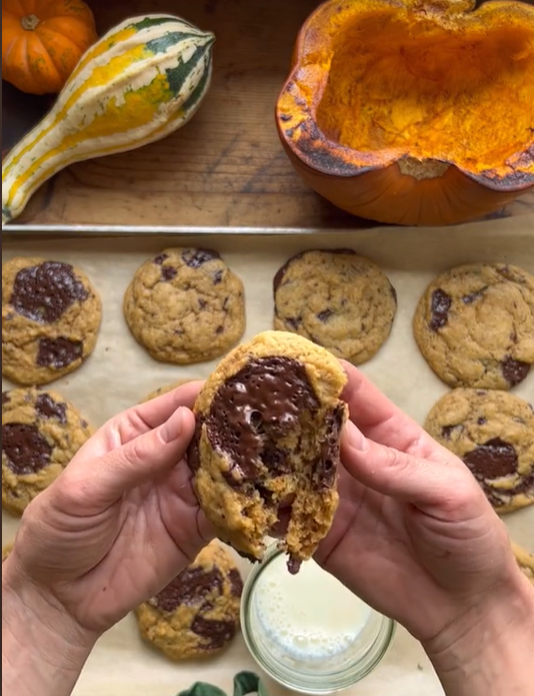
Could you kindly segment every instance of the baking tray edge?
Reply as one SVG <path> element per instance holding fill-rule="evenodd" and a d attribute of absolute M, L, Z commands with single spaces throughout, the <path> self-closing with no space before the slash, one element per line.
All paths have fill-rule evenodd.
<path fill-rule="evenodd" d="M 117 225 L 30 225 L 10 224 L 2 228 L 2 238 L 13 238 L 32 235 L 43 236 L 51 235 L 58 236 L 104 236 L 171 235 L 212 235 L 216 234 L 233 235 L 299 235 L 324 234 L 325 230 L 321 228 L 289 227 L 250 227 L 236 226 L 232 227 L 196 226 L 139 226 Z M 355 233 L 358 229 L 335 229 L 335 233 Z"/>

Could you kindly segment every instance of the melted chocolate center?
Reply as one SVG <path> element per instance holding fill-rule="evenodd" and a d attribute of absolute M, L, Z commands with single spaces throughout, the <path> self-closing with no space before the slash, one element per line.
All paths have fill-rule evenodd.
<path fill-rule="evenodd" d="M 51 367 L 59 369 L 66 367 L 82 357 L 83 351 L 83 344 L 79 341 L 73 341 L 64 337 L 59 337 L 55 339 L 43 338 L 39 341 L 38 353 L 36 362 L 40 367 Z"/>
<path fill-rule="evenodd" d="M 55 323 L 71 305 L 78 301 L 87 300 L 88 294 L 82 282 L 77 278 L 71 265 L 57 262 L 45 262 L 39 265 L 22 269 L 16 275 L 10 302 L 18 314 L 41 323 Z"/>
<path fill-rule="evenodd" d="M 2 426 L 2 450 L 6 457 L 9 468 L 17 475 L 22 475 L 36 473 L 45 468 L 49 463 L 53 448 L 41 434 L 36 426 L 17 423 L 8 423 Z"/>
<path fill-rule="evenodd" d="M 238 484 L 244 480 L 255 481 L 262 465 L 277 472 L 285 470 L 286 453 L 272 442 L 299 428 L 299 417 L 304 410 L 313 412 L 318 409 L 319 403 L 308 380 L 304 365 L 294 359 L 283 357 L 268 357 L 253 360 L 220 387 L 214 398 L 206 421 L 208 436 L 212 447 L 230 455 L 233 467 L 230 473 L 232 479 Z"/>
<path fill-rule="evenodd" d="M 517 473 L 518 463 L 518 458 L 514 447 L 508 443 L 499 438 L 495 438 L 483 444 L 478 446 L 470 452 L 463 456 L 463 460 L 477 479 L 488 479 L 492 480 L 496 479 Z"/>

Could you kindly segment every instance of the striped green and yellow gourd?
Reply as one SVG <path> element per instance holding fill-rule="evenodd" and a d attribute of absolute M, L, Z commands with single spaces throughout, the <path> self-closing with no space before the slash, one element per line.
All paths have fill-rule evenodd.
<path fill-rule="evenodd" d="M 136 148 L 165 137 L 182 126 L 194 115 L 209 87 L 212 69 L 212 45 L 215 39 L 213 34 L 202 31 L 180 18 L 163 15 L 150 15 L 127 20 L 111 30 L 86 52 L 68 80 L 51 112 L 9 153 L 2 166 L 2 224 L 8 222 L 21 214 L 34 192 L 55 173 L 75 162 Z"/>

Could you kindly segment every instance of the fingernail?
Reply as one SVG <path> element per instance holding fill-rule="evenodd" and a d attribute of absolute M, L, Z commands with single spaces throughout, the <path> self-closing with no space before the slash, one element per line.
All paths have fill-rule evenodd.
<path fill-rule="evenodd" d="M 343 436 L 346 445 L 354 449 L 361 451 L 365 449 L 366 438 L 364 436 L 355 425 L 351 421 L 347 421 L 343 432 Z"/>
<path fill-rule="evenodd" d="M 161 437 L 164 442 L 169 443 L 174 441 L 179 438 L 183 430 L 184 416 L 184 408 L 180 407 L 161 427 Z"/>

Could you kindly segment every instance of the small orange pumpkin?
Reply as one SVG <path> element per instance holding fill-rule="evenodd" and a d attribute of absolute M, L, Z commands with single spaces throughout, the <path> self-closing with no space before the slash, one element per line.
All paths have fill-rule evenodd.
<path fill-rule="evenodd" d="M 442 225 L 472 220 L 498 209 L 534 185 L 534 7 L 514 0 L 490 0 L 475 10 L 475 0 L 328 0 L 309 17 L 299 33 L 292 70 L 277 102 L 276 120 L 280 138 L 293 164 L 307 184 L 342 209 L 357 215 L 387 223 L 418 225 Z"/>
<path fill-rule="evenodd" d="M 58 93 L 62 88 L 83 54 L 98 39 L 93 15 L 88 6 L 81 0 L 2 0 L 2 78 L 23 91 L 34 94 Z"/>

